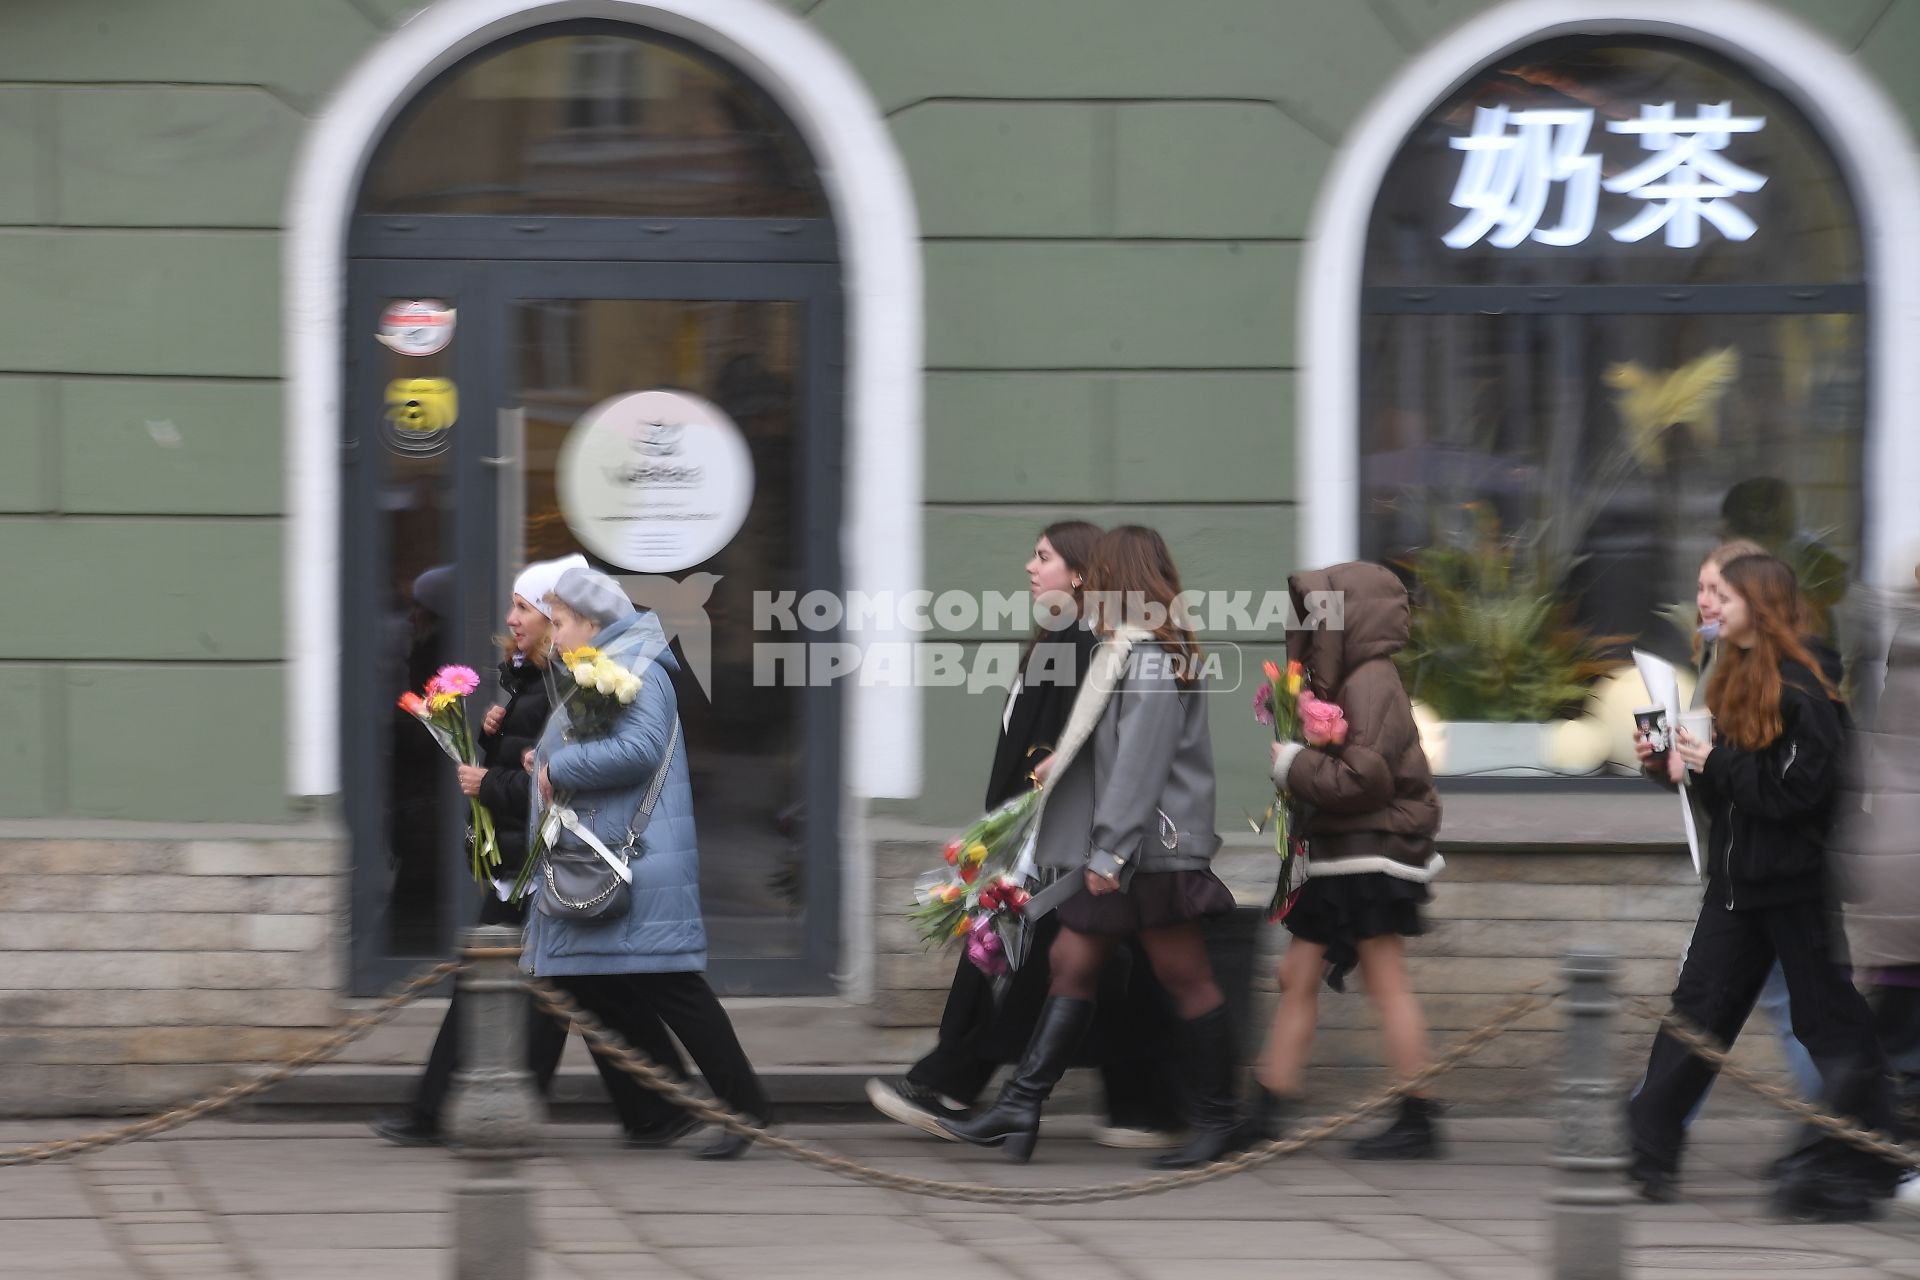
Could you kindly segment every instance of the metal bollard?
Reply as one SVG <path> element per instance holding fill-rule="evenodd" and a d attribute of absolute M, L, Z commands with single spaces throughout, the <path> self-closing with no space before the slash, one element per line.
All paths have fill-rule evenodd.
<path fill-rule="evenodd" d="M 1613 1018 L 1617 1005 L 1611 989 L 1616 970 L 1615 960 L 1605 953 L 1572 953 L 1565 960 L 1567 1022 L 1563 1079 L 1559 1091 L 1558 1121 L 1551 1157 L 1558 1174 L 1551 1196 L 1552 1276 L 1557 1280 L 1619 1280 L 1623 1275 L 1623 1207 L 1629 1199 L 1623 1177 L 1626 1164 L 1623 1117 L 1612 1067 Z"/>
<path fill-rule="evenodd" d="M 531 1187 L 522 1175 L 521 1161 L 530 1154 L 538 1105 L 526 1065 L 527 989 L 518 965 L 522 933 L 512 926 L 480 926 L 464 931 L 463 954 L 469 965 L 458 977 L 458 1007 L 462 1068 L 455 1074 L 446 1125 L 466 1162 L 465 1174 L 454 1195 L 454 1280 L 526 1280 L 530 1273 Z"/>

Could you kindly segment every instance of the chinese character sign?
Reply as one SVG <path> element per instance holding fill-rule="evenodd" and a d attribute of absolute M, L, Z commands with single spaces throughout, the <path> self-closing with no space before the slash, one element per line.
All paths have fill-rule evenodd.
<path fill-rule="evenodd" d="M 1731 102 L 1699 105 L 1692 116 L 1677 116 L 1674 102 L 1642 105 L 1637 119 L 1607 122 L 1608 132 L 1638 137 L 1641 148 L 1651 154 L 1622 173 L 1602 179 L 1602 155 L 1589 149 L 1594 116 L 1591 109 L 1512 109 L 1506 106 L 1477 107 L 1470 136 L 1450 139 L 1450 147 L 1465 153 L 1450 203 L 1466 213 L 1441 239 L 1451 248 L 1466 249 L 1484 240 L 1498 248 L 1513 248 L 1528 240 L 1555 246 L 1575 246 L 1587 240 L 1598 224 L 1602 191 L 1637 202 L 1639 207 L 1607 232 L 1616 242 L 1638 242 L 1661 230 L 1668 248 L 1695 248 L 1704 222 L 1732 241 L 1745 241 L 1757 231 L 1756 223 L 1732 198 L 1760 190 L 1768 179 L 1732 162 L 1724 153 L 1735 134 L 1757 133 L 1765 126 L 1764 116 L 1733 116 Z M 1541 226 L 1556 189 L 1560 196 L 1558 219 L 1550 226 Z"/>

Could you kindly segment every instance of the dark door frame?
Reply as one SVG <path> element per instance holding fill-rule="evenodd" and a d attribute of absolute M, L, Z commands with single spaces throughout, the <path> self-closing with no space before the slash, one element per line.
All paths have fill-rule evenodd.
<path fill-rule="evenodd" d="M 385 876 L 371 855 L 386 810 L 380 734 L 388 727 L 372 713 L 400 692 L 370 689 L 377 629 L 364 624 L 368 604 L 352 578 L 385 556 L 374 511 L 383 459 L 379 439 L 383 351 L 373 340 L 380 306 L 391 297 L 444 297 L 460 312 L 453 352 L 460 420 L 450 443 L 455 488 L 452 552 L 462 564 L 488 564 L 492 572 L 460 575 L 453 652 L 482 656 L 504 605 L 498 560 L 502 458 L 513 442 L 501 438 L 500 411 L 517 407 L 506 310 L 516 299 L 603 298 L 794 301 L 806 308 L 797 524 L 804 531 L 806 588 L 840 592 L 845 328 L 839 267 L 832 259 L 831 227 L 821 221 L 528 219 L 363 216 L 355 220 L 349 277 L 343 504 L 342 780 L 355 853 L 352 872 L 351 987 L 360 995 L 390 986 L 426 957 L 387 954 Z M 743 994 L 831 993 L 838 959 L 840 872 L 836 834 L 840 827 L 843 731 L 839 691 L 825 687 L 802 690 L 806 926 L 801 955 L 773 958 L 711 960 L 709 972 L 718 990 Z M 448 937 L 472 915 L 476 892 L 449 841 L 441 907 Z M 458 830 L 465 813 L 449 787 L 447 820 Z"/>

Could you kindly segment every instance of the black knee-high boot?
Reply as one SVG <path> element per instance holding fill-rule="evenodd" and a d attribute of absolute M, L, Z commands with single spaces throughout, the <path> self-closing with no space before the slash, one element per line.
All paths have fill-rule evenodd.
<path fill-rule="evenodd" d="M 1091 1021 L 1095 1005 L 1091 1001 L 1051 996 L 1043 1007 L 1036 1029 L 1014 1074 L 1003 1087 L 995 1103 L 977 1115 L 964 1120 L 935 1119 L 940 1127 L 956 1138 L 981 1146 L 1004 1146 L 1009 1157 L 1022 1162 L 1029 1159 L 1037 1140 L 1042 1106 L 1063 1074 Z"/>
<path fill-rule="evenodd" d="M 1253 1135 L 1239 1114 L 1234 1085 L 1235 1068 L 1232 1029 L 1224 1004 L 1196 1018 L 1182 1020 L 1178 1064 L 1187 1093 L 1190 1139 L 1183 1148 L 1155 1158 L 1151 1163 L 1155 1168 L 1182 1169 L 1215 1162 L 1247 1146 Z"/>

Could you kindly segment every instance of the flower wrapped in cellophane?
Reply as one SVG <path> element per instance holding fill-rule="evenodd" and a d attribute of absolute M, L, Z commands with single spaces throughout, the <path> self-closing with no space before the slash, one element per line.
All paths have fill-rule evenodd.
<path fill-rule="evenodd" d="M 465 666 L 452 665 L 442 667 L 419 694 L 408 690 L 398 699 L 399 708 L 420 722 L 450 758 L 460 765 L 476 765 L 481 761 L 466 709 L 466 700 L 481 684 L 477 673 Z M 492 870 L 500 865 L 501 857 L 491 814 L 475 797 L 469 797 L 470 813 L 469 841 L 471 871 L 477 883 L 486 883 Z"/>
<path fill-rule="evenodd" d="M 1265 679 L 1253 698 L 1255 719 L 1273 728 L 1276 742 L 1297 743 L 1319 747 L 1344 744 L 1349 728 L 1340 707 L 1311 693 L 1303 664 L 1290 660 L 1284 670 L 1270 660 L 1262 668 Z M 1263 831 L 1270 820 L 1274 826 L 1276 852 L 1281 861 L 1278 883 L 1268 911 L 1268 922 L 1280 922 L 1290 913 L 1307 878 L 1308 844 L 1303 807 L 1282 783 L 1275 782 L 1275 797 L 1259 819 L 1250 822 L 1256 832 Z"/>
<path fill-rule="evenodd" d="M 588 644 L 559 654 L 559 671 L 548 675 L 561 686 L 554 699 L 568 717 L 568 735 L 571 740 L 592 739 L 610 733 L 616 716 L 637 698 L 645 685 L 642 677 L 611 655 Z M 508 901 L 519 901 L 531 888 L 536 867 L 557 836 L 561 811 L 567 807 L 567 797 L 558 797 L 546 810 L 545 818 L 535 831 L 531 848 L 508 895 Z"/>
<path fill-rule="evenodd" d="M 915 889 L 916 905 L 908 914 L 929 947 L 963 941 L 969 961 L 992 977 L 1007 973 L 1019 951 L 1017 935 L 1022 911 L 1028 900 L 1028 856 L 1037 833 L 1038 790 L 1011 799 L 971 825 L 943 849 L 945 865 L 918 878 Z"/>

